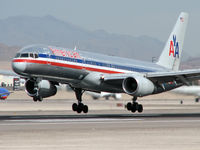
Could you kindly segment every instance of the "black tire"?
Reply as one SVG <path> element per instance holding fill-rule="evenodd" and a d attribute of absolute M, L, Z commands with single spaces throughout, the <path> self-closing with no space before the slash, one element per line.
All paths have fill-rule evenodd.
<path fill-rule="evenodd" d="M 84 104 L 83 103 L 79 103 L 77 109 L 77 113 L 81 113 L 83 110 Z"/>
<path fill-rule="evenodd" d="M 41 102 L 43 101 L 43 98 L 42 97 L 38 97 L 38 101 Z"/>
<path fill-rule="evenodd" d="M 86 105 L 83 106 L 83 111 L 84 113 L 88 113 L 88 106 Z"/>
<path fill-rule="evenodd" d="M 126 108 L 127 106 L 127 110 L 130 111 L 132 108 L 132 103 L 130 102 L 128 102 Z"/>
<path fill-rule="evenodd" d="M 138 111 L 139 113 L 143 112 L 143 107 L 140 103 L 138 106 Z"/>
<path fill-rule="evenodd" d="M 73 103 L 72 108 L 73 111 L 77 111 L 77 109 L 78 105 L 75 103 Z"/>
<path fill-rule="evenodd" d="M 79 103 L 78 106 L 81 110 L 83 110 L 84 104 L 83 103 Z"/>
<path fill-rule="evenodd" d="M 77 113 L 81 113 L 82 111 L 82 110 L 78 105 L 77 109 Z"/>
<path fill-rule="evenodd" d="M 38 101 L 37 97 L 33 97 L 33 101 L 36 102 Z"/>
<path fill-rule="evenodd" d="M 135 113 L 137 109 L 137 105 L 135 104 L 133 104 L 131 108 L 131 112 L 134 113 Z"/>

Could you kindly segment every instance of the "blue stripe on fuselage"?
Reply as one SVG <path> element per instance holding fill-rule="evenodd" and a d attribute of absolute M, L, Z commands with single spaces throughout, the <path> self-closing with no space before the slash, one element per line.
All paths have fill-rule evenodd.
<path fill-rule="evenodd" d="M 95 61 L 89 60 L 85 60 L 73 58 L 61 56 L 52 55 L 42 54 L 38 54 L 39 57 L 44 58 L 48 58 L 56 60 L 68 61 L 69 62 L 74 62 L 82 64 L 87 64 L 91 65 L 104 67 L 118 69 L 130 71 L 139 72 L 154 72 L 157 70 L 147 69 L 135 67 L 131 67 L 119 65 L 106 63 L 102 62 Z"/>

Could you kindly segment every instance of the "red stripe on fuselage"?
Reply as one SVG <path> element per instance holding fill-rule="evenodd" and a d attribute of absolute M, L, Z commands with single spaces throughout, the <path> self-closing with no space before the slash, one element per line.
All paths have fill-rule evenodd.
<path fill-rule="evenodd" d="M 97 68 L 87 67 L 75 65 L 60 63 L 56 62 L 52 62 L 40 60 L 26 59 L 15 59 L 14 58 L 13 63 L 16 62 L 22 62 L 31 63 L 42 64 L 46 64 L 54 66 L 64 67 L 68 68 L 77 69 L 81 70 L 79 69 L 85 69 L 85 70 L 98 72 L 107 73 L 113 74 L 118 73 L 124 73 L 122 72 L 115 71 L 102 69 Z"/>

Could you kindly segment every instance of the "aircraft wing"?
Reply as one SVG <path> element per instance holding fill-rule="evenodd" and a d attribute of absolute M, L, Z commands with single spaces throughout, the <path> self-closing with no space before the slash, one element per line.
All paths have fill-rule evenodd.
<path fill-rule="evenodd" d="M 200 69 L 192 69 L 192 70 L 176 71 L 166 72 L 162 72 L 148 73 L 146 74 L 146 78 L 147 78 L 153 81 L 153 82 L 157 82 L 160 83 L 174 81 L 181 82 L 185 84 L 188 84 L 188 82 L 200 79 Z"/>
<path fill-rule="evenodd" d="M 0 75 L 14 76 L 20 76 L 18 75 L 12 71 L 10 70 L 0 70 Z"/>
<path fill-rule="evenodd" d="M 158 72 L 154 72 L 141 74 L 138 74 L 139 75 L 147 78 L 154 82 L 161 83 L 169 82 L 174 81 L 181 83 L 187 84 L 188 86 L 188 82 L 200 79 L 200 69 L 194 69 L 190 70 L 178 71 Z M 122 80 L 128 77 L 130 77 L 134 75 L 129 73 L 127 74 L 119 74 L 109 75 L 104 77 L 104 81 L 108 83 L 117 82 L 122 82 Z M 137 74 L 133 74 L 136 75 L 138 75 Z"/>

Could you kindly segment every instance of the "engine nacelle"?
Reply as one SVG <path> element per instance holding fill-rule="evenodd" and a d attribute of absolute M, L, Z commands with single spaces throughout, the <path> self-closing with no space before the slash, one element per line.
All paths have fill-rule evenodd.
<path fill-rule="evenodd" d="M 123 89 L 127 94 L 135 96 L 139 96 L 139 97 L 151 94 L 154 92 L 155 87 L 153 83 L 153 82 L 148 79 L 144 77 L 139 76 L 135 76 L 133 77 L 128 77 L 124 79 L 122 85 Z"/>
<path fill-rule="evenodd" d="M 29 96 L 33 97 L 37 96 L 41 96 L 43 98 L 49 97 L 55 95 L 57 93 L 57 89 L 56 86 L 47 80 L 42 80 L 38 83 L 34 81 L 30 80 L 27 80 L 25 84 L 26 92 Z"/>

